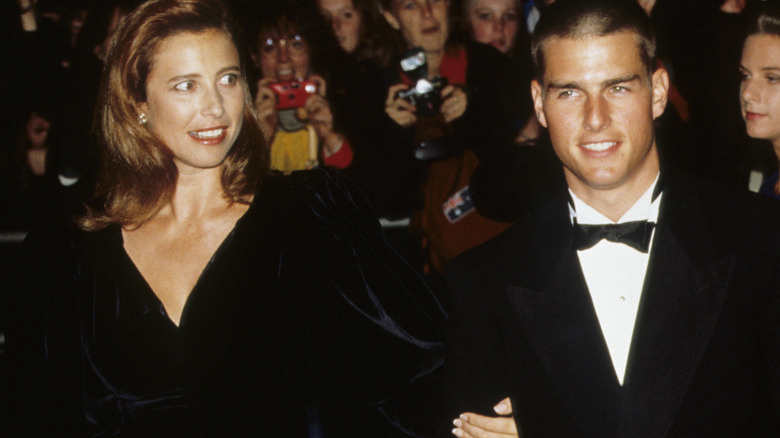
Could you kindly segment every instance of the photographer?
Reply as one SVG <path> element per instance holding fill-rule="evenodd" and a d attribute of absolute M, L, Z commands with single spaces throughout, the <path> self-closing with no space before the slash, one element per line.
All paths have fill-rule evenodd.
<path fill-rule="evenodd" d="M 320 76 L 312 73 L 312 55 L 322 48 L 314 45 L 325 33 L 315 28 L 320 22 L 317 16 L 307 16 L 305 8 L 298 7 L 296 2 L 272 3 L 258 14 L 258 21 L 250 27 L 257 30 L 251 49 L 251 56 L 262 76 L 257 85 L 255 105 L 262 122 L 263 133 L 267 142 L 271 144 L 271 168 L 287 173 L 314 167 L 320 164 L 342 169 L 350 165 L 353 157 L 352 148 L 344 136 L 334 130 L 333 117 L 326 95 L 326 81 Z"/>
<path fill-rule="evenodd" d="M 466 33 L 456 36 L 450 20 L 450 0 L 382 0 L 383 15 L 392 28 L 402 36 L 408 49 L 420 48 L 426 63 L 424 76 L 418 77 L 421 70 L 395 67 L 393 73 L 395 80 L 386 93 L 385 110 L 388 117 L 387 137 L 394 139 L 397 159 L 405 165 L 401 184 L 407 191 L 407 210 L 414 213 L 412 230 L 419 235 L 431 272 L 442 272 L 447 261 L 459 253 L 487 240 L 506 228 L 506 224 L 488 220 L 475 211 L 468 187 L 470 177 L 479 160 L 488 158 L 497 145 L 516 135 L 516 126 L 529 117 L 531 108 L 529 91 L 516 85 L 509 59 L 493 47 L 469 41 Z M 416 63 L 414 52 L 406 52 L 401 64 Z M 426 81 L 432 83 L 429 92 L 425 92 Z"/>

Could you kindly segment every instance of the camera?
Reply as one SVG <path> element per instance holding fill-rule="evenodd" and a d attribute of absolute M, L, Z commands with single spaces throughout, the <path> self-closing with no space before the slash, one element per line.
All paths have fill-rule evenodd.
<path fill-rule="evenodd" d="M 447 84 L 447 79 L 437 75 L 432 80 L 427 79 L 428 71 L 427 59 L 423 49 L 418 47 L 409 50 L 404 53 L 400 62 L 402 70 L 414 85 L 407 90 L 402 91 L 397 94 L 398 97 L 405 99 L 414 105 L 417 121 L 415 126 L 414 155 L 417 160 L 424 161 L 440 160 L 453 155 L 456 151 L 452 142 L 452 129 L 445 121 L 440 112 L 442 102 L 441 91 Z"/>
<path fill-rule="evenodd" d="M 414 48 L 405 52 L 400 62 L 402 69 L 409 79 L 415 82 L 414 86 L 398 93 L 398 97 L 402 98 L 413 104 L 416 108 L 416 114 L 422 116 L 432 116 L 438 114 L 442 103 L 441 91 L 447 84 L 446 78 L 437 76 L 430 80 L 426 79 L 428 71 L 426 55 L 421 48 Z"/>
<path fill-rule="evenodd" d="M 279 110 L 288 109 L 299 108 L 304 106 L 309 97 L 317 92 L 317 86 L 314 80 L 303 80 L 299 81 L 287 81 L 272 83 L 267 86 L 274 92 L 277 97 L 277 101 L 275 108 Z"/>

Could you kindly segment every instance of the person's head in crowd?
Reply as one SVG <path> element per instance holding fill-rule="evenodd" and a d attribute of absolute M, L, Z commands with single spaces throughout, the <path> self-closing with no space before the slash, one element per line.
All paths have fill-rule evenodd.
<path fill-rule="evenodd" d="M 363 23 L 363 18 L 364 12 L 358 9 L 352 0 L 317 0 L 317 4 L 320 12 L 325 19 L 330 23 L 334 34 L 339 44 L 344 51 L 348 53 L 353 53 L 357 48 L 360 43 L 361 37 L 364 32 Z"/>
<path fill-rule="evenodd" d="M 755 11 L 750 18 L 743 47 L 740 70 L 742 79 L 741 86 L 741 111 L 746 124 L 747 132 L 750 137 L 771 141 L 776 148 L 780 148 L 780 2 L 766 2 L 760 9 Z"/>
<path fill-rule="evenodd" d="M 399 42 L 394 36 L 382 14 L 375 0 L 316 0 L 321 15 L 330 25 L 334 35 L 340 46 L 345 52 L 358 58 L 371 61 L 381 66 L 387 66 L 398 48 Z"/>
<path fill-rule="evenodd" d="M 509 54 L 515 46 L 518 35 L 521 28 L 522 12 L 520 0 L 464 0 L 464 13 L 470 28 L 472 38 L 476 41 L 494 46 L 503 53 Z"/>
<path fill-rule="evenodd" d="M 95 57 L 104 63 L 109 44 L 114 33 L 124 18 L 142 2 L 138 0 L 110 0 L 108 1 L 94 2 L 90 4 L 78 33 L 75 44 L 76 57 Z M 73 62 L 83 62 L 83 59 L 77 59 Z"/>
<path fill-rule="evenodd" d="M 330 35 L 320 17 L 304 3 L 296 1 L 273 2 L 258 8 L 255 21 L 251 24 L 253 32 L 249 38 L 251 56 L 255 65 L 260 71 L 262 78 L 274 81 L 281 81 L 306 78 L 315 71 L 320 72 L 333 53 Z"/>
<path fill-rule="evenodd" d="M 46 145 L 48 136 L 51 129 L 51 117 L 47 116 L 45 112 L 35 111 L 31 111 L 31 112 L 26 124 L 25 123 L 26 138 L 31 148 L 42 148 Z"/>
<path fill-rule="evenodd" d="M 54 118 L 53 113 L 46 105 L 34 105 L 32 108 L 27 110 L 18 134 L 15 155 L 15 159 L 16 165 L 29 170 L 32 175 L 43 175 L 46 171 L 46 156 L 51 143 L 51 139 L 50 135 Z"/>
<path fill-rule="evenodd" d="M 380 0 L 383 15 L 391 27 L 400 33 L 408 48 L 421 47 L 427 55 L 442 54 L 447 47 L 450 35 L 450 0 Z"/>
<path fill-rule="evenodd" d="M 655 45 L 649 17 L 637 3 L 621 1 L 557 0 L 545 12 L 537 25 L 532 42 L 532 51 L 537 70 L 537 78 L 531 82 L 535 111 L 540 123 L 548 129 L 552 145 L 562 163 L 569 187 L 586 202 L 597 193 L 617 193 L 624 199 L 602 213 L 613 212 L 616 216 L 609 219 L 617 220 L 651 184 L 657 176 L 660 168 L 654 132 L 654 120 L 663 113 L 667 99 L 668 75 L 663 69 L 654 69 Z"/>
<path fill-rule="evenodd" d="M 750 137 L 770 141 L 780 162 L 780 1 L 765 1 L 749 10 L 746 33 L 740 64 L 741 85 L 740 92 L 741 113 L 745 122 L 747 133 Z M 761 189 L 761 193 L 780 195 L 780 182 L 772 183 L 770 178 Z"/>
<path fill-rule="evenodd" d="M 92 212 L 82 223 L 85 228 L 96 229 L 111 223 L 133 226 L 141 225 L 172 199 L 179 176 L 200 167 L 220 168 L 224 196 L 231 201 L 241 202 L 254 193 L 267 167 L 266 150 L 245 77 L 245 63 L 239 51 L 237 28 L 230 18 L 227 7 L 219 0 L 159 0 L 145 3 L 129 15 L 120 25 L 109 46 L 97 113 L 102 152 L 102 166 L 96 194 L 105 200 L 102 210 Z"/>

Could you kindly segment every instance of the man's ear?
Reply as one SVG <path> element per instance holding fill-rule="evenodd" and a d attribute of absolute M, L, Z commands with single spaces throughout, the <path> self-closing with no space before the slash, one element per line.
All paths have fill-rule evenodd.
<path fill-rule="evenodd" d="M 542 126 L 546 128 L 548 127 L 543 107 L 543 92 L 542 85 L 535 79 L 531 81 L 531 92 L 534 106 L 534 110 L 537 118 L 539 122 Z"/>
<path fill-rule="evenodd" d="M 396 30 L 400 30 L 400 24 L 398 20 L 394 17 L 392 13 L 388 12 L 389 11 L 382 10 L 382 15 L 383 15 L 385 19 L 392 28 Z"/>
<path fill-rule="evenodd" d="M 669 86 L 669 79 L 667 71 L 663 68 L 659 68 L 652 74 L 652 100 L 653 118 L 655 119 L 661 116 L 664 112 L 667 103 Z"/>

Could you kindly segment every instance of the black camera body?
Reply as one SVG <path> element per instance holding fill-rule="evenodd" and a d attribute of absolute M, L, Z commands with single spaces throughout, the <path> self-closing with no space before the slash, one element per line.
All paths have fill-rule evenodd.
<path fill-rule="evenodd" d="M 437 76 L 431 80 L 427 79 L 428 71 L 427 59 L 423 49 L 419 47 L 405 51 L 400 62 L 402 70 L 410 80 L 414 82 L 413 86 L 406 90 L 399 92 L 397 96 L 407 100 L 415 106 L 417 119 L 415 126 L 414 155 L 417 160 L 424 161 L 440 160 L 451 156 L 457 152 L 453 145 L 451 128 L 445 121 L 440 112 L 442 101 L 441 92 L 447 84 L 446 78 Z"/>
<path fill-rule="evenodd" d="M 428 68 L 427 67 L 427 60 L 424 51 L 420 48 L 416 48 L 405 51 L 400 62 L 402 69 L 409 79 L 415 82 L 414 86 L 406 90 L 399 92 L 398 96 L 412 103 L 416 108 L 416 114 L 422 116 L 432 116 L 438 114 L 442 103 L 441 91 L 447 84 L 446 78 L 437 76 L 430 80 L 427 79 Z"/>
<path fill-rule="evenodd" d="M 438 113 L 441 107 L 442 102 L 441 91 L 447 84 L 446 78 L 438 76 L 431 80 L 425 79 L 419 79 L 412 88 L 399 92 L 399 96 L 413 104 L 416 108 L 416 114 L 423 116 L 432 116 Z"/>

